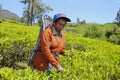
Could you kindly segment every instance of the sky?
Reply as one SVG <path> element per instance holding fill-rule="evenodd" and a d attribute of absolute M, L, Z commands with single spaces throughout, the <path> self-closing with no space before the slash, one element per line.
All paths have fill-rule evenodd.
<path fill-rule="evenodd" d="M 55 16 L 53 15 L 60 12 L 64 12 L 67 16 L 68 17 L 70 18 L 72 22 L 76 22 L 78 17 L 80 20 L 81 21 L 85 20 L 86 22 L 91 23 L 98 23 L 103 24 L 113 22 L 115 19 L 117 12 L 120 8 L 120 0 L 38 0 L 40 1 L 46 5 L 50 6 L 53 10 L 48 13 L 45 13 L 48 15 L 52 17 Z M 24 6 L 21 2 L 20 4 L 20 0 L 0 0 L 0 4 L 2 5 L 2 9 L 3 9 L 11 11 L 11 12 L 16 14 L 20 17 L 22 17 L 23 13 L 23 12 L 25 5 Z"/>

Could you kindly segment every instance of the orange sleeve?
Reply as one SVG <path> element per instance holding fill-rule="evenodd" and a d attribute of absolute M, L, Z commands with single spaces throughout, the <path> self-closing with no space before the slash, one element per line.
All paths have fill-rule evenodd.
<path fill-rule="evenodd" d="M 54 66 L 56 66 L 60 63 L 56 61 L 50 50 L 50 37 L 51 35 L 49 31 L 46 30 L 42 33 L 40 42 L 42 53 L 42 55 L 46 58 L 48 62 L 52 64 Z"/>
<path fill-rule="evenodd" d="M 65 55 L 65 49 L 64 47 L 60 53 L 61 55 Z"/>

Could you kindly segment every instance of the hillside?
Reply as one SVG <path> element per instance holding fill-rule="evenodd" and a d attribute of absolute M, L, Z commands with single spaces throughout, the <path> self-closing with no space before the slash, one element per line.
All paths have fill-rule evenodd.
<path fill-rule="evenodd" d="M 0 18 L 8 19 L 11 20 L 15 20 L 19 21 L 20 19 L 20 17 L 13 13 L 7 10 L 0 10 Z"/>
<path fill-rule="evenodd" d="M 75 80 L 119 80 L 120 78 L 120 46 L 107 42 L 104 41 L 91 39 L 82 37 L 79 33 L 78 29 L 66 27 L 64 31 L 67 39 L 66 50 L 66 56 L 60 56 L 61 58 L 61 64 L 64 68 L 65 69 L 63 73 L 57 73 L 54 67 L 52 70 L 52 72 L 49 76 L 45 73 L 42 74 L 36 71 L 35 70 L 33 75 L 32 72 L 32 70 L 28 67 L 24 69 L 19 69 L 18 68 L 15 63 L 18 62 L 22 62 L 27 63 L 29 57 L 32 51 L 35 46 L 36 41 L 38 36 L 39 31 L 39 27 L 37 26 L 31 27 L 25 26 L 20 23 L 11 21 L 5 21 L 1 23 L 0 24 L 0 68 L 1 66 L 0 73 L 0 78 L 3 80 L 32 80 L 30 79 L 37 80 L 72 80 L 70 79 Z M 17 70 L 13 69 L 16 68 L 19 70 Z M 75 31 L 73 32 L 70 31 Z"/>

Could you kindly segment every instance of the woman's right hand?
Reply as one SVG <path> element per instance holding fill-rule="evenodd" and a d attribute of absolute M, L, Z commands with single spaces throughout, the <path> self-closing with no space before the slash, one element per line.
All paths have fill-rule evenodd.
<path fill-rule="evenodd" d="M 57 65 L 57 67 L 56 68 L 58 72 L 62 72 L 64 70 L 62 66 L 61 65 Z"/>

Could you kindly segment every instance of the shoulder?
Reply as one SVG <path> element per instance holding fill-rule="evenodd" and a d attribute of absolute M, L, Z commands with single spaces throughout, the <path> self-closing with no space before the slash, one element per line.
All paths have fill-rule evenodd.
<path fill-rule="evenodd" d="M 52 35 L 52 29 L 49 27 L 43 31 L 41 35 L 45 35 L 49 36 Z"/>
<path fill-rule="evenodd" d="M 51 27 L 48 27 L 48 28 L 44 30 L 44 32 L 48 32 L 51 33 L 52 31 Z"/>

